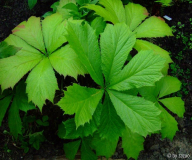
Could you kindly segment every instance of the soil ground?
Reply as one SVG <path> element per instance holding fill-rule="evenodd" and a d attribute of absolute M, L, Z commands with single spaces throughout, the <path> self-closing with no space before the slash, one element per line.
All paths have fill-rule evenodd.
<path fill-rule="evenodd" d="M 192 115 L 192 87 L 190 83 L 192 83 L 192 76 L 190 73 L 187 79 L 182 73 L 181 75 L 177 74 L 178 78 L 182 81 L 186 83 L 186 87 L 189 92 L 187 95 L 181 92 L 183 100 L 185 101 L 185 106 L 186 112 L 183 119 L 177 119 L 179 123 L 179 130 L 174 138 L 172 142 L 166 139 L 161 139 L 161 135 L 154 135 L 147 137 L 144 146 L 145 150 L 141 152 L 138 159 L 141 160 L 160 160 L 185 159 L 192 160 L 192 123 L 191 119 Z M 40 150 L 36 150 L 32 148 L 30 148 L 28 153 L 24 153 L 22 149 L 11 139 L 11 136 L 4 134 L 3 131 L 8 129 L 6 125 L 2 125 L 0 129 L 0 160 L 45 160 L 64 159 L 63 140 L 59 139 L 56 134 L 57 130 L 57 125 L 62 121 L 59 118 L 55 120 L 55 117 L 60 117 L 63 113 L 59 113 L 59 108 L 50 104 L 49 109 L 44 109 L 43 114 L 48 115 L 52 123 L 48 129 L 44 131 L 45 137 L 48 140 L 41 145 Z M 50 6 L 55 0 L 38 0 L 38 4 L 36 5 L 34 9 L 30 10 L 27 5 L 27 1 L 21 0 L 0 0 L 0 41 L 4 40 L 11 32 L 11 30 L 21 22 L 28 19 L 32 15 L 38 16 L 42 16 L 46 12 L 50 10 Z M 182 32 L 190 34 L 191 33 L 192 25 L 189 19 L 192 18 L 192 4 L 186 3 L 175 3 L 173 6 L 165 8 L 162 10 L 157 7 L 157 8 L 152 9 L 150 5 L 144 4 L 150 11 L 159 16 L 167 15 L 173 19 L 170 21 L 165 20 L 170 26 L 177 26 L 178 22 L 186 25 L 182 28 Z M 188 69 L 192 72 L 192 49 L 185 49 L 182 55 L 182 59 L 176 58 L 181 50 L 185 47 L 181 39 L 177 39 L 174 37 L 168 37 L 166 38 L 159 38 L 154 40 L 154 42 L 171 53 L 173 61 L 181 67 L 179 68 L 184 70 L 184 73 Z M 123 153 L 122 149 L 119 146 L 112 159 L 126 159 L 126 157 Z M 5 118 L 2 124 L 7 124 L 7 119 Z M 174 75 L 170 69 L 170 74 Z M 144 3 L 142 0 L 140 4 Z M 37 115 L 41 116 L 38 112 Z"/>

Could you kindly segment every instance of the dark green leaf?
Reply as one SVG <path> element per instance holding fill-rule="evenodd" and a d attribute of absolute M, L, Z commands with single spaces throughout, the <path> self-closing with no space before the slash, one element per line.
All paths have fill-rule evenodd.
<path fill-rule="evenodd" d="M 14 55 L 21 49 L 19 48 L 18 48 L 12 45 L 8 45 L 7 42 L 3 41 L 0 43 L 0 59 L 9 57 Z"/>
<path fill-rule="evenodd" d="M 83 138 L 82 142 L 81 151 L 81 160 L 97 160 L 97 156 L 95 154 L 91 149 L 89 144 L 91 143 L 87 140 L 84 140 Z"/>
<path fill-rule="evenodd" d="M 12 98 L 12 96 L 8 96 L 4 98 L 5 99 L 0 100 L 0 127 L 2 122 L 2 121 L 7 110 L 7 108 L 8 108 Z"/>
<path fill-rule="evenodd" d="M 28 5 L 31 10 L 35 5 L 36 5 L 37 1 L 38 0 L 28 0 Z"/>
<path fill-rule="evenodd" d="M 9 124 L 10 131 L 15 138 L 16 140 L 18 136 L 18 134 L 22 134 L 21 129 L 22 131 L 22 124 L 21 119 L 19 113 L 19 104 L 16 98 L 15 97 L 9 110 L 8 124 Z"/>
<path fill-rule="evenodd" d="M 79 148 L 81 141 L 82 140 L 78 140 L 76 141 L 64 144 L 64 149 L 66 157 L 67 158 L 70 160 L 73 160 L 74 159 L 77 152 Z"/>

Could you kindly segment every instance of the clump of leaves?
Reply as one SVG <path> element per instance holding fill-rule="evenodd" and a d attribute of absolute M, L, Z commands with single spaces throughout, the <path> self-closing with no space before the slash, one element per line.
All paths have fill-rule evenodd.
<path fill-rule="evenodd" d="M 77 74 L 83 74 L 88 73 L 98 86 L 94 89 L 77 84 L 67 87 L 67 91 L 63 91 L 65 96 L 57 103 L 65 113 L 75 117 L 63 122 L 59 125 L 58 134 L 60 138 L 69 139 L 73 141 L 63 145 L 67 158 L 74 159 L 76 153 L 80 147 L 82 160 L 97 159 L 97 156 L 111 157 L 115 150 L 119 139 L 122 136 L 122 146 L 128 158 L 132 157 L 136 159 L 143 148 L 144 137 L 153 133 L 161 132 L 163 138 L 167 137 L 172 139 L 177 129 L 177 123 L 171 115 L 165 110 L 168 109 L 182 118 L 184 110 L 184 105 L 181 99 L 173 97 L 169 99 L 164 96 L 177 91 L 180 86 L 180 82 L 175 78 L 167 77 L 167 72 L 169 65 L 172 61 L 168 52 L 149 42 L 138 38 L 146 38 L 172 36 L 171 29 L 160 17 L 153 16 L 147 19 L 148 13 L 146 9 L 140 5 L 132 3 L 124 6 L 120 0 L 99 0 L 100 5 L 88 4 L 83 8 L 94 10 L 101 17 L 97 17 L 90 23 L 77 20 L 66 20 L 72 16 L 76 17 L 76 12 L 73 12 L 75 1 L 71 0 L 72 4 L 68 3 L 60 8 L 64 13 L 61 14 L 57 13 L 47 17 L 41 22 L 39 18 L 31 17 L 27 22 L 23 22 L 13 30 L 13 34 L 4 41 L 21 49 L 14 55 L 0 60 L 0 72 L 3 76 L 0 79 L 0 83 L 3 90 L 10 87 L 14 87 L 17 82 L 27 73 L 31 70 L 26 80 L 27 86 L 26 92 L 28 93 L 29 101 L 33 101 L 41 110 L 46 99 L 53 101 L 55 90 L 58 89 L 56 78 L 54 74 L 54 70 L 65 76 L 69 75 L 77 79 Z M 130 58 L 130 51 L 134 48 L 139 52 L 132 58 Z M 174 101 L 178 102 L 176 109 L 171 105 Z M 167 85 L 174 84 L 167 92 Z M 31 140 L 31 144 L 36 144 L 35 140 Z M 111 22 L 114 24 L 107 24 L 103 21 Z M 80 7 L 82 1 L 77 1 Z M 45 124 L 43 121 L 38 123 Z"/>
<path fill-rule="evenodd" d="M 100 89 L 90 88 L 84 87 L 77 84 L 68 87 L 64 97 L 57 103 L 65 112 L 65 114 L 75 115 L 74 119 L 70 119 L 62 123 L 59 128 L 59 137 L 67 139 L 74 139 L 81 138 L 81 139 L 64 145 L 64 149 L 69 159 L 73 159 L 81 143 L 81 159 L 98 159 L 91 149 L 95 150 L 97 155 L 109 157 L 113 154 L 116 148 L 119 137 L 122 137 L 122 146 L 127 157 L 137 158 L 140 152 L 143 148 L 143 143 L 144 139 L 147 135 L 161 130 L 161 110 L 155 104 L 155 103 L 137 96 L 137 89 L 140 88 L 154 86 L 156 81 L 160 80 L 164 76 L 161 72 L 167 59 L 165 59 L 149 50 L 141 51 L 135 56 L 130 61 L 127 65 L 124 65 L 130 52 L 135 44 L 136 40 L 136 36 L 125 23 L 116 23 L 114 26 L 108 23 L 98 42 L 97 36 L 91 26 L 86 23 L 83 25 L 78 22 L 74 23 L 68 23 L 68 24 L 66 37 L 70 45 L 78 56 L 80 60 L 87 70 Z M 68 152 L 71 147 L 75 147 L 74 152 Z M 179 107 L 183 108 L 183 104 Z M 170 59 L 169 55 L 166 56 Z"/>
<path fill-rule="evenodd" d="M 90 11 L 84 8 L 80 8 L 86 4 L 95 4 L 99 1 L 97 0 L 61 0 L 56 2 L 51 5 L 52 11 L 47 12 L 42 16 L 45 17 L 51 15 L 57 12 L 61 14 L 62 15 L 64 19 L 69 19 L 67 18 L 73 17 L 73 19 L 80 19 L 86 16 L 89 12 Z"/>

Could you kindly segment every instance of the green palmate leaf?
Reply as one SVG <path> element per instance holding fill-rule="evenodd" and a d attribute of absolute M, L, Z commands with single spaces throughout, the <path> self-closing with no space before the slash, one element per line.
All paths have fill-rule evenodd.
<path fill-rule="evenodd" d="M 140 135 L 136 133 L 131 132 L 131 131 L 127 126 L 123 133 L 122 140 L 122 147 L 124 151 L 124 152 L 127 156 L 129 158 L 133 157 L 131 158 L 137 159 L 139 155 L 140 151 L 144 150 L 143 144 L 144 140 L 144 138 Z"/>
<path fill-rule="evenodd" d="M 28 0 L 28 5 L 31 10 L 35 5 L 36 5 L 37 1 L 38 0 Z"/>
<path fill-rule="evenodd" d="M 50 100 L 52 103 L 55 94 L 55 90 L 59 89 L 58 88 L 57 81 L 52 67 L 48 58 L 44 58 L 32 71 L 29 75 L 26 81 L 27 82 L 27 86 L 26 91 L 28 93 L 29 101 L 31 101 L 32 100 L 40 109 L 42 112 L 42 108 L 44 103 L 46 99 Z"/>
<path fill-rule="evenodd" d="M 104 18 L 105 21 L 109 21 L 115 24 L 121 22 L 125 22 L 126 18 L 125 20 L 125 11 L 122 3 L 121 0 L 100 0 L 99 3 L 100 4 L 106 8 L 104 8 L 98 5 L 92 4 L 88 4 L 84 7 L 92 10 L 93 10 L 97 13 L 96 14 Z"/>
<path fill-rule="evenodd" d="M 129 4 L 125 6 L 126 23 L 129 26 L 131 30 L 134 30 L 148 15 L 149 14 L 146 8 L 138 4 L 131 3 L 127 3 Z"/>
<path fill-rule="evenodd" d="M 114 154 L 118 141 L 119 138 L 118 138 L 111 140 L 103 138 L 100 137 L 99 134 L 95 133 L 97 134 L 94 134 L 92 141 L 92 146 L 94 150 L 96 150 L 97 157 L 98 156 L 104 156 L 108 158 L 112 156 Z"/>
<path fill-rule="evenodd" d="M 44 39 L 45 45 L 47 49 L 48 53 L 49 54 L 50 54 L 54 51 L 64 43 L 67 41 L 64 35 L 66 31 L 66 21 L 63 21 L 62 15 L 61 15 L 58 13 L 57 13 L 50 16 L 46 18 L 46 19 L 42 21 L 42 28 Z"/>
<path fill-rule="evenodd" d="M 1 42 L 0 43 L 0 59 L 9 57 L 14 55 L 21 49 L 16 47 L 15 47 L 12 45 L 8 45 L 7 42 L 3 41 Z"/>
<path fill-rule="evenodd" d="M 164 19 L 161 18 L 161 17 L 157 17 L 153 16 L 151 17 L 146 20 L 138 27 L 133 31 L 136 33 L 136 37 L 138 38 L 142 38 L 149 37 L 147 38 L 154 37 L 160 37 L 169 36 L 173 36 L 171 28 L 165 23 Z"/>
<path fill-rule="evenodd" d="M 15 56 L 7 57 L 9 58 L 0 59 L 0 82 L 2 89 L 3 90 L 7 88 L 11 87 L 13 88 L 16 83 L 29 71 L 41 60 L 43 56 L 42 54 L 38 54 L 22 50 L 20 50 Z"/>
<path fill-rule="evenodd" d="M 95 31 L 96 35 L 99 36 L 99 34 L 103 32 L 106 25 L 106 23 L 103 19 L 102 17 L 97 17 L 91 22 L 91 26 Z"/>
<path fill-rule="evenodd" d="M 10 131 L 17 140 L 18 134 L 22 134 L 21 129 L 22 131 L 22 124 L 21 119 L 19 115 L 19 100 L 15 98 L 14 99 L 10 108 L 9 111 L 8 123 L 9 125 Z"/>
<path fill-rule="evenodd" d="M 84 24 L 86 25 L 82 25 L 78 22 L 79 23 L 68 23 L 67 29 L 67 33 L 66 37 L 70 45 L 78 56 L 81 62 L 86 68 L 89 73 L 95 82 L 102 86 L 103 86 L 103 78 L 100 65 L 101 63 L 101 58 L 98 43 L 97 37 L 93 29 L 86 23 Z"/>
<path fill-rule="evenodd" d="M 81 141 L 82 140 L 78 140 L 73 142 L 67 143 L 65 143 L 63 149 L 64 147 L 65 154 L 67 159 L 68 158 L 70 160 L 74 160 L 76 154 L 79 148 Z"/>
<path fill-rule="evenodd" d="M 28 21 L 24 21 L 21 23 L 16 27 L 12 30 L 13 34 L 19 37 L 25 41 L 32 46 L 38 49 L 42 52 L 45 53 L 45 50 L 41 28 L 40 18 L 38 18 L 33 16 L 29 18 Z"/>
<path fill-rule="evenodd" d="M 83 138 L 82 142 L 81 151 L 81 160 L 97 160 L 97 157 L 93 151 L 92 151 L 90 147 L 90 142 L 88 140 L 84 140 Z"/>
<path fill-rule="evenodd" d="M 104 139 L 111 141 L 115 141 L 119 139 L 119 135 L 120 137 L 122 134 L 122 130 L 123 130 L 125 126 L 121 119 L 120 118 L 117 114 L 115 109 L 113 105 L 110 100 L 108 95 L 106 95 L 101 115 L 101 123 L 99 127 L 98 131 L 102 139 L 106 138 Z"/>
<path fill-rule="evenodd" d="M 12 99 L 12 95 L 6 97 L 5 98 L 0 100 L 0 127 L 1 125 L 1 124 L 7 110 Z"/>
<path fill-rule="evenodd" d="M 179 91 L 181 86 L 181 83 L 177 78 L 169 76 L 165 76 L 167 77 L 162 78 L 158 84 L 160 87 L 159 99 L 160 98 L 161 98 L 172 93 Z"/>
<path fill-rule="evenodd" d="M 123 121 L 127 127 L 131 129 L 132 132 L 135 132 L 143 136 L 145 136 L 149 133 L 152 133 L 161 129 L 161 124 L 160 120 L 158 116 L 160 114 L 160 110 L 155 107 L 154 103 L 151 102 L 139 97 L 128 95 L 119 92 L 108 90 L 109 95 L 112 102 L 115 108 L 117 113 Z"/>
<path fill-rule="evenodd" d="M 66 114 L 72 115 L 75 114 L 75 118 L 76 128 L 77 128 L 81 125 L 83 125 L 91 120 L 94 112 L 95 112 L 97 106 L 103 94 L 103 90 L 100 90 L 92 88 L 83 87 L 76 84 L 75 84 L 72 86 L 68 87 L 66 92 L 65 93 L 65 97 L 61 99 L 58 103 L 58 105 L 65 111 L 65 115 Z"/>
<path fill-rule="evenodd" d="M 115 79 L 117 75 L 121 70 L 127 58 L 129 53 L 132 49 L 132 48 L 135 43 L 136 39 L 134 34 L 130 31 L 129 27 L 124 24 L 117 24 L 113 26 L 108 24 L 104 32 L 101 36 L 101 42 L 100 40 L 101 46 L 101 50 L 102 58 L 101 56 L 102 62 L 102 68 L 104 76 L 105 76 L 106 84 L 110 83 L 110 79 L 111 80 Z"/>
<path fill-rule="evenodd" d="M 52 65 L 55 70 L 59 73 L 65 76 L 69 75 L 70 76 L 75 77 L 73 78 L 77 79 L 77 75 L 80 74 L 82 75 L 86 73 L 87 72 L 85 68 L 81 63 L 78 58 L 78 57 L 73 50 L 74 49 L 71 49 L 69 45 L 67 45 L 65 46 L 51 54 L 49 58 Z"/>
<path fill-rule="evenodd" d="M 155 82 L 159 80 L 162 76 L 162 75 L 160 72 L 160 71 L 163 67 L 165 62 L 165 60 L 158 55 L 154 55 L 151 51 L 140 51 L 137 55 L 133 57 L 133 58 L 124 68 L 117 76 L 112 79 L 111 78 L 111 83 L 109 87 L 110 89 L 114 89 L 119 91 L 126 90 L 133 88 L 139 88 L 145 86 L 153 86 Z"/>
<path fill-rule="evenodd" d="M 184 111 L 185 113 L 184 101 L 179 97 L 170 97 L 172 98 L 167 98 L 159 100 L 164 105 L 171 111 L 176 114 L 180 117 L 183 117 Z"/>
<path fill-rule="evenodd" d="M 174 117 L 171 116 L 161 105 L 157 103 L 158 104 L 156 104 L 161 111 L 161 115 L 160 115 L 162 123 L 161 126 L 162 124 L 161 132 L 162 138 L 170 138 L 168 139 L 172 140 L 178 130 L 177 124 L 178 124 Z"/>

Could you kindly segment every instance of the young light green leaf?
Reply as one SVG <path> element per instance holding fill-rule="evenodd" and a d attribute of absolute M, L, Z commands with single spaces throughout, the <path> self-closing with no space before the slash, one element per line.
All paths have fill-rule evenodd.
<path fill-rule="evenodd" d="M 122 140 L 122 147 L 124 151 L 125 154 L 127 155 L 128 159 L 132 157 L 132 158 L 137 159 L 139 155 L 140 151 L 144 150 L 143 144 L 144 140 L 144 138 L 140 135 L 136 133 L 133 133 L 127 126 L 123 133 Z"/>
<path fill-rule="evenodd" d="M 161 99 L 159 101 L 164 105 L 172 112 L 176 114 L 180 117 L 182 118 L 185 111 L 184 102 L 181 98 L 182 97 L 173 97 L 169 98 Z"/>
<path fill-rule="evenodd" d="M 161 89 L 160 88 L 159 98 L 161 98 L 172 93 L 179 91 L 181 86 L 181 82 L 175 77 L 168 76 L 164 77 L 163 77 L 158 84 Z"/>
<path fill-rule="evenodd" d="M 55 90 L 57 90 L 58 89 L 57 80 L 54 72 L 50 62 L 48 58 L 44 58 L 32 71 L 29 75 L 26 81 L 27 82 L 27 86 L 26 91 L 28 94 L 29 101 L 33 101 L 35 105 L 37 105 L 41 111 L 44 103 L 46 99 L 50 100 L 52 103 L 55 94 Z"/>
<path fill-rule="evenodd" d="M 95 154 L 91 149 L 89 143 L 90 145 L 90 142 L 86 140 L 83 139 L 82 141 L 81 150 L 81 160 L 97 160 L 97 156 Z"/>
<path fill-rule="evenodd" d="M 101 70 L 101 58 L 98 43 L 97 37 L 93 29 L 86 23 L 84 24 L 86 25 L 82 25 L 78 22 L 79 23 L 72 23 L 68 22 L 67 30 L 67 34 L 66 37 L 71 47 L 75 52 L 78 56 L 81 62 L 86 68 L 89 73 L 95 82 L 102 86 L 103 86 L 104 82 L 103 83 L 103 78 Z"/>
<path fill-rule="evenodd" d="M 83 8 L 87 8 L 95 11 L 97 15 L 98 15 L 104 18 L 105 21 L 109 21 L 113 23 L 114 24 L 121 22 L 125 22 L 126 21 L 125 16 L 125 11 L 122 3 L 121 0 L 100 0 L 99 3 L 104 7 L 102 7 L 98 5 L 92 4 L 88 4 Z"/>
<path fill-rule="evenodd" d="M 12 95 L 11 95 L 9 96 L 8 96 L 0 100 L 0 127 L 1 125 L 1 124 L 7 110 L 12 99 Z"/>
<path fill-rule="evenodd" d="M 131 3 L 128 3 L 125 7 L 126 25 L 127 24 L 129 26 L 132 31 L 146 18 L 149 14 L 146 8 L 138 4 L 136 4 L 129 2 Z"/>
<path fill-rule="evenodd" d="M 115 141 L 119 139 L 119 135 L 120 137 L 122 134 L 122 132 L 125 127 L 124 123 L 123 122 L 117 114 L 115 109 L 108 95 L 105 95 L 105 100 L 103 106 L 103 107 L 101 115 L 101 123 L 98 130 L 99 134 L 102 139 L 105 139 L 111 141 Z"/>
<path fill-rule="evenodd" d="M 63 21 L 62 15 L 58 13 L 52 14 L 54 15 L 49 16 L 42 21 L 42 28 L 44 39 L 45 45 L 48 52 L 48 54 L 50 54 L 54 51 L 61 46 L 62 46 L 63 43 L 67 42 L 67 41 L 64 35 L 65 35 L 66 31 L 66 21 Z"/>
<path fill-rule="evenodd" d="M 0 59 L 0 82 L 2 90 L 11 87 L 13 88 L 18 81 L 29 71 L 36 65 L 37 65 L 42 58 L 43 56 L 42 54 L 38 54 L 29 52 L 28 51 L 20 50 L 15 56 L 7 57 L 9 58 Z"/>
<path fill-rule="evenodd" d="M 92 146 L 94 150 L 96 150 L 97 157 L 98 156 L 105 156 L 107 158 L 111 157 L 114 153 L 119 139 L 119 137 L 117 138 L 113 138 L 113 140 L 108 139 L 104 138 L 102 138 L 98 135 L 100 134 L 94 134 L 92 141 Z"/>
<path fill-rule="evenodd" d="M 147 19 L 138 27 L 133 31 L 136 33 L 136 37 L 139 38 L 144 38 L 148 37 L 149 38 L 154 37 L 158 37 L 173 36 L 171 28 L 165 23 L 164 19 L 163 19 L 160 17 L 153 16 Z"/>
<path fill-rule="evenodd" d="M 42 32 L 41 27 L 40 19 L 41 18 L 32 16 L 32 17 L 29 18 L 28 21 L 24 21 L 20 23 L 17 27 L 15 27 L 12 31 L 13 34 L 19 37 L 35 48 L 39 49 L 39 50 L 45 54 L 46 53 L 44 44 Z"/>
<path fill-rule="evenodd" d="M 64 147 L 63 148 L 67 159 L 68 158 L 70 160 L 74 160 L 76 154 L 79 148 L 81 141 L 82 140 L 79 140 L 71 142 L 67 143 L 64 143 Z"/>
<path fill-rule="evenodd" d="M 69 3 L 73 3 L 76 4 L 76 1 L 74 0 L 60 0 L 59 3 L 60 4 L 56 6 L 57 8 L 57 12 L 61 14 L 64 20 L 69 18 L 73 16 L 72 15 L 70 12 L 71 11 L 62 7 Z"/>
<path fill-rule="evenodd" d="M 127 58 L 129 53 L 132 49 L 132 48 L 135 43 L 136 39 L 135 35 L 131 32 L 128 26 L 123 23 L 121 24 L 117 24 L 113 26 L 113 25 L 108 24 L 104 32 L 102 33 L 101 38 L 100 45 L 101 43 L 101 51 L 102 69 L 105 77 L 106 83 L 106 84 L 110 83 L 111 78 L 112 79 L 115 79 L 118 74 L 121 70 Z"/>
<path fill-rule="evenodd" d="M 156 103 L 156 104 L 161 111 L 160 118 L 161 116 L 162 122 L 162 126 L 161 130 L 162 138 L 170 138 L 168 139 L 172 140 L 178 130 L 177 124 L 178 124 L 174 117 L 171 116 L 160 104 Z"/>
<path fill-rule="evenodd" d="M 28 5 L 30 9 L 30 10 L 36 5 L 37 1 L 38 0 L 28 0 Z"/>
<path fill-rule="evenodd" d="M 102 33 L 103 32 L 106 25 L 106 23 L 103 19 L 102 17 L 97 17 L 91 22 L 91 26 L 95 31 L 96 35 L 99 36 L 101 32 Z"/>
<path fill-rule="evenodd" d="M 152 133 L 161 129 L 161 122 L 159 118 L 160 110 L 151 102 L 139 97 L 128 95 L 118 92 L 110 90 L 108 90 L 109 95 L 112 102 L 115 108 L 117 113 L 123 121 L 127 127 L 131 129 L 132 132 L 135 132 L 145 137 L 148 133 Z"/>
<path fill-rule="evenodd" d="M 99 103 L 100 99 L 101 99 L 103 94 L 103 90 L 100 90 L 92 88 L 83 87 L 76 84 L 72 85 L 74 86 L 69 86 L 66 91 L 65 94 L 64 98 L 61 99 L 58 103 L 58 105 L 65 111 L 65 115 L 66 114 L 72 115 L 75 114 L 75 118 L 76 128 L 77 128 L 81 125 L 83 125 L 91 120 L 94 112 L 95 112 L 96 108 Z"/>
<path fill-rule="evenodd" d="M 16 140 L 18 136 L 18 134 L 22 134 L 21 129 L 22 131 L 22 124 L 21 119 L 19 113 L 19 99 L 18 101 L 15 97 L 14 99 L 9 110 L 8 124 L 9 124 L 10 131 L 13 135 L 15 138 Z"/>
<path fill-rule="evenodd" d="M 73 49 L 71 49 L 69 45 L 66 45 L 49 56 L 50 61 L 54 69 L 59 73 L 65 76 L 69 75 L 70 76 L 75 77 L 73 78 L 77 79 L 78 74 L 85 75 L 83 74 L 87 73 L 87 72 L 85 68 L 78 58 L 78 57 L 75 53 Z"/>
<path fill-rule="evenodd" d="M 160 71 L 164 66 L 165 60 L 158 55 L 155 55 L 151 52 L 153 51 L 140 51 L 137 55 L 132 58 L 132 59 L 117 76 L 112 79 L 111 78 L 111 83 L 109 87 L 110 89 L 114 89 L 120 91 L 127 90 L 133 88 L 140 88 L 146 86 L 153 86 L 155 82 L 159 80 L 162 76 L 162 75 L 160 72 Z"/>

